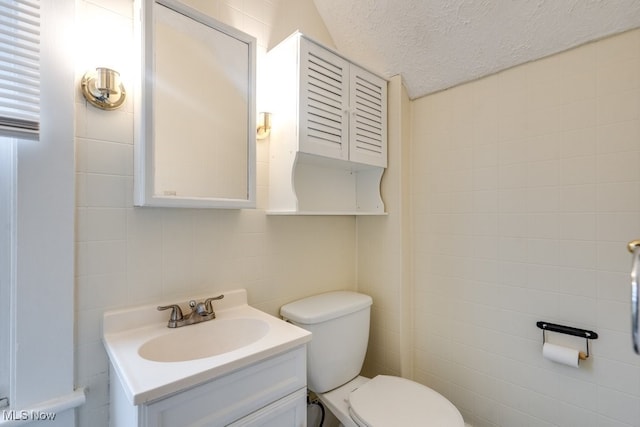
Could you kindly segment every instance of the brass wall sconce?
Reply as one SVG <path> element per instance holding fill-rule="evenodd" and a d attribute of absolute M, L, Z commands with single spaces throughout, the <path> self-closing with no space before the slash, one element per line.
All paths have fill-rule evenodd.
<path fill-rule="evenodd" d="M 261 112 L 258 114 L 257 135 L 257 139 L 260 140 L 267 138 L 270 134 L 271 130 L 271 113 L 267 112 Z"/>
<path fill-rule="evenodd" d="M 118 72 L 108 68 L 100 67 L 93 71 L 86 72 L 81 81 L 81 86 L 83 95 L 89 102 L 96 107 L 105 110 L 114 110 L 120 107 L 124 102 L 126 98 L 126 92 L 124 87 L 120 80 L 120 76 Z"/>

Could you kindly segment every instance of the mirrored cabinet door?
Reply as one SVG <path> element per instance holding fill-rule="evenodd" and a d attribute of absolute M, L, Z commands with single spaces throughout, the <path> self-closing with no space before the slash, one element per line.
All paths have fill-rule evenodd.
<path fill-rule="evenodd" d="M 134 180 L 135 204 L 141 206 L 235 208 L 255 208 L 255 93 L 256 43 L 255 38 L 219 22 L 197 9 L 175 0 L 143 0 L 138 1 L 141 71 L 136 107 L 135 175 Z M 189 0 L 192 6 L 209 0 Z"/>

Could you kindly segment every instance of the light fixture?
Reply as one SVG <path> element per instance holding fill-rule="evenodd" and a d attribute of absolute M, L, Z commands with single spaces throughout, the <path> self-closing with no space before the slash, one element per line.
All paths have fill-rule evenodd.
<path fill-rule="evenodd" d="M 118 72 L 108 68 L 100 67 L 93 71 L 86 72 L 81 81 L 81 86 L 83 95 L 90 103 L 98 108 L 106 110 L 113 110 L 119 108 L 124 102 L 126 98 L 126 92 L 120 80 L 120 76 Z"/>
<path fill-rule="evenodd" d="M 271 130 L 271 113 L 267 112 L 261 112 L 258 114 L 257 135 L 257 139 L 260 140 L 267 138 L 270 134 Z"/>

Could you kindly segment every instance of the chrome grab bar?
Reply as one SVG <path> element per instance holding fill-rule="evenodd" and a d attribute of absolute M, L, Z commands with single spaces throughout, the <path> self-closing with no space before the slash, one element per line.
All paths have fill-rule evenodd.
<path fill-rule="evenodd" d="M 635 240 L 628 243 L 627 248 L 632 253 L 633 257 L 631 275 L 631 316 L 632 334 L 633 348 L 636 353 L 640 355 L 640 336 L 638 328 L 638 315 L 639 307 L 638 292 L 640 269 L 640 240 Z"/>

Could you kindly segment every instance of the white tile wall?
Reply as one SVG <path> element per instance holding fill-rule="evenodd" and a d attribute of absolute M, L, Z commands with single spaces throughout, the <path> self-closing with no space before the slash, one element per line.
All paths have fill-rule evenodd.
<path fill-rule="evenodd" d="M 415 377 L 449 397 L 473 426 L 640 426 L 640 358 L 632 353 L 629 334 L 628 275 L 631 261 L 625 243 L 640 234 L 640 30 L 636 30 L 490 76 L 413 102 L 412 183 L 415 309 Z M 591 343 L 592 357 L 578 369 L 557 365 L 541 358 L 542 333 L 534 324 L 539 319 L 596 330 L 601 337 Z M 568 345 L 582 346 L 584 341 L 569 339 Z"/>
<path fill-rule="evenodd" d="M 287 301 L 323 291 L 355 287 L 355 220 L 351 217 L 269 217 L 264 214 L 268 177 L 268 140 L 258 144 L 258 209 L 254 211 L 133 208 L 133 114 L 130 100 L 124 109 L 106 113 L 87 105 L 78 92 L 76 98 L 77 213 L 76 230 L 76 384 L 89 387 L 87 403 L 79 409 L 79 426 L 108 426 L 108 361 L 101 342 L 101 321 L 103 312 L 108 309 L 205 293 L 215 294 L 228 289 L 247 288 L 251 304 L 273 314 Z M 254 35 L 259 43 L 258 75 L 260 75 L 260 60 L 267 48 L 299 28 L 327 44 L 333 44 L 311 1 L 276 0 L 208 1 L 199 3 L 208 7 L 215 17 Z M 125 74 L 131 75 L 132 0 L 85 0 L 78 3 L 79 40 L 92 49 L 78 50 L 77 81 L 88 68 L 103 65 L 103 51 L 114 68 L 128 71 L 122 73 L 124 84 L 131 85 Z M 93 29 L 98 25 L 120 29 L 108 47 Z"/>

